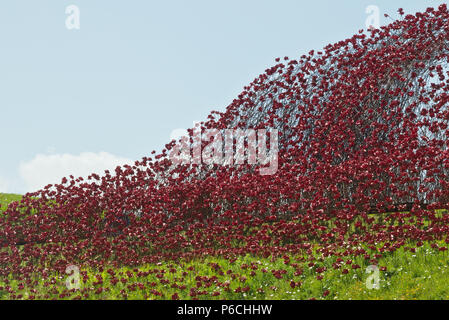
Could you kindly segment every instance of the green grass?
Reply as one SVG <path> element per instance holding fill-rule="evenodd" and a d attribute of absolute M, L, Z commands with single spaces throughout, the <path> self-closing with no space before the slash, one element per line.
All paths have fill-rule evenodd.
<path fill-rule="evenodd" d="M 0 212 L 3 212 L 6 208 L 8 204 L 15 201 L 19 201 L 22 197 L 21 195 L 11 194 L 6 194 L 0 193 Z"/>
<path fill-rule="evenodd" d="M 295 274 L 297 270 L 295 264 L 298 257 L 291 256 L 290 264 L 286 265 L 283 259 L 276 259 L 247 256 L 238 258 L 234 263 L 219 257 L 207 257 L 188 262 L 167 262 L 142 266 L 138 268 L 121 267 L 113 268 L 115 276 L 109 275 L 106 268 L 102 271 L 90 269 L 81 269 L 80 289 L 70 293 L 66 290 L 67 275 L 52 274 L 46 281 L 36 278 L 38 285 L 32 287 L 38 291 L 33 294 L 38 299 L 71 299 L 75 298 L 90 299 L 171 299 L 174 293 L 178 293 L 180 299 L 192 299 L 189 288 L 196 288 L 201 293 L 195 297 L 201 299 L 244 299 L 248 300 L 255 299 L 285 300 L 300 299 L 354 299 L 449 299 L 449 259 L 447 254 L 437 252 L 425 245 L 412 254 L 401 249 L 379 261 L 379 266 L 384 266 L 388 269 L 379 273 L 379 289 L 367 289 L 366 282 L 370 274 L 365 272 L 367 265 L 362 258 L 357 258 L 352 261 L 362 267 L 356 270 L 349 269 L 349 274 L 341 274 L 345 266 L 338 270 L 331 269 L 336 258 L 330 257 L 317 264 L 327 268 L 322 280 L 318 280 L 316 270 L 301 263 L 302 274 Z M 10 279 L 9 285 L 26 299 L 31 295 L 29 289 L 18 290 L 20 281 Z M 286 270 L 279 280 L 272 274 L 271 270 Z M 0 298 L 9 299 L 8 293 L 2 291 Z M 187 286 L 185 289 L 175 288 L 174 284 Z M 300 285 L 293 288 L 290 285 L 292 281 Z M 5 287 L 6 283 L 0 279 L 0 287 Z M 247 288 L 247 292 L 239 292 L 238 288 Z M 114 276 L 119 282 L 115 284 L 111 283 Z M 148 275 L 141 272 L 153 271 Z M 206 282 L 204 276 L 212 280 Z M 100 287 L 104 288 L 101 292 L 97 291 Z M 323 295 L 328 289 L 329 295 Z M 59 295 L 68 292 L 67 296 Z M 101 277 L 102 283 L 97 282 Z M 219 292 L 218 296 L 212 295 Z"/>
<path fill-rule="evenodd" d="M 20 281 L 10 279 L 0 279 L 0 299 L 19 299 L 23 298 L 54 299 L 171 299 L 176 292 L 180 299 L 274 299 L 356 299 L 449 299 L 449 254 L 433 249 L 426 243 L 413 253 L 402 248 L 392 253 L 385 253 L 377 265 L 387 269 L 379 272 L 379 289 L 369 289 L 365 283 L 371 274 L 365 272 L 369 264 L 363 257 L 344 257 L 344 262 L 340 269 L 333 269 L 337 257 L 324 257 L 315 250 L 316 266 L 310 267 L 303 260 L 306 256 L 289 256 L 290 260 L 257 257 L 248 255 L 231 261 L 221 257 L 204 257 L 191 261 L 165 262 L 132 268 L 127 267 L 111 268 L 116 275 L 112 276 L 105 269 L 101 271 L 88 268 L 81 268 L 80 289 L 71 291 L 66 289 L 67 274 L 52 274 L 45 280 L 36 275 L 35 283 L 21 287 Z M 21 196 L 0 194 L 0 206 L 4 209 L 6 204 L 12 201 L 19 200 Z M 316 267 L 326 267 L 322 280 L 317 278 Z M 272 270 L 285 270 L 279 279 L 273 275 Z M 7 285 L 14 290 L 12 295 L 7 292 Z M 351 269 L 354 264 L 360 265 L 360 269 Z M 195 288 L 196 295 L 191 293 L 190 288 Z M 344 264 L 348 259 L 352 260 L 350 265 Z M 342 269 L 349 269 L 347 274 L 342 273 Z M 295 287 L 290 286 L 293 280 Z"/>

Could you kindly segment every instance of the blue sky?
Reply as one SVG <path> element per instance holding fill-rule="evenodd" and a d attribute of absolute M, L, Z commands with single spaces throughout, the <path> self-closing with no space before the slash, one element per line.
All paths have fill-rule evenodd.
<path fill-rule="evenodd" d="M 328 44 L 347 38 L 365 27 L 367 5 L 379 6 L 381 24 L 389 23 L 382 13 L 397 17 L 396 11 L 400 6 L 408 13 L 425 10 L 427 6 L 437 6 L 445 1 L 400 0 L 370 1 L 299 1 L 275 0 L 173 1 L 130 0 L 126 1 L 91 0 L 10 0 L 0 2 L 0 135 L 1 139 L 0 174 L 0 192 L 22 192 L 29 191 L 70 174 L 83 175 L 93 170 L 100 173 L 105 169 L 124 162 L 139 159 L 164 146 L 174 129 L 191 127 L 194 120 L 204 120 L 211 110 L 222 110 L 257 76 L 274 63 L 276 57 L 298 57 L 313 49 L 319 50 Z M 66 29 L 66 8 L 74 4 L 80 9 L 80 30 Z"/>

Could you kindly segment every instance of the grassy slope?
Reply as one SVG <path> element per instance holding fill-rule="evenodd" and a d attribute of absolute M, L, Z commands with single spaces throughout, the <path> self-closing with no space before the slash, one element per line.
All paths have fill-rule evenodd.
<path fill-rule="evenodd" d="M 414 253 L 406 252 L 402 249 L 380 260 L 379 266 L 385 266 L 387 271 L 380 272 L 380 290 L 368 289 L 365 283 L 369 275 L 365 271 L 367 266 L 361 257 L 353 259 L 352 264 L 359 264 L 361 268 L 353 271 L 348 265 L 349 274 L 342 274 L 341 270 L 333 270 L 332 265 L 335 261 L 334 257 L 325 258 L 318 264 L 327 268 L 322 280 L 317 280 L 317 273 L 311 268 L 303 269 L 302 274 L 295 274 L 296 268 L 293 264 L 298 257 L 291 257 L 291 263 L 286 265 L 282 259 L 274 260 L 251 256 L 241 257 L 233 263 L 221 258 L 207 257 L 190 262 L 171 263 L 167 262 L 156 265 L 148 265 L 135 269 L 125 268 L 115 269 L 118 279 L 126 279 L 126 283 L 110 284 L 111 277 L 106 271 L 86 270 L 89 278 L 81 282 L 81 289 L 68 298 L 78 297 L 82 299 L 87 292 L 90 299 L 162 299 L 170 299 L 176 291 L 181 299 L 191 299 L 189 288 L 197 287 L 197 276 L 208 277 L 216 276 L 219 283 L 229 283 L 229 290 L 225 290 L 225 286 L 217 286 L 217 282 L 202 281 L 199 291 L 204 291 L 202 295 L 196 297 L 200 299 L 308 299 L 312 298 L 339 299 L 449 299 L 449 258 L 448 253 L 434 251 L 426 244 Z M 37 298 L 60 298 L 56 292 L 50 292 L 50 286 L 39 280 Z M 19 200 L 21 196 L 0 194 L 0 211 L 11 201 Z M 55 275 L 56 287 L 60 293 L 65 288 L 65 279 Z M 287 270 L 285 274 L 279 279 L 274 276 L 270 270 Z M 147 276 L 139 276 L 139 271 L 159 270 Z M 104 282 L 102 286 L 95 284 L 96 276 L 101 274 Z M 0 299 L 11 298 L 5 291 L 0 291 Z M 174 283 L 187 286 L 184 290 L 171 287 Z M 18 292 L 26 298 L 31 294 L 25 289 Z M 145 284 L 145 289 L 133 288 L 133 284 Z M 13 288 L 17 288 L 18 282 L 12 281 L 8 284 Z M 106 287 L 106 291 L 94 293 L 98 287 Z M 161 283 L 161 279 L 155 276 L 158 272 L 161 277 L 169 283 Z M 301 286 L 291 287 L 292 280 Z M 4 280 L 0 279 L 0 288 L 5 286 Z M 239 292 L 239 288 L 247 288 L 248 292 Z M 212 268 L 210 263 L 216 263 L 219 267 Z M 245 264 L 254 268 L 245 268 Z M 126 291 L 125 296 L 120 290 Z M 214 291 L 219 296 L 213 296 Z M 159 271 L 166 270 L 165 274 Z M 163 296 L 157 295 L 158 291 Z M 127 270 L 131 276 L 127 275 Z"/>
<path fill-rule="evenodd" d="M 20 195 L 12 194 L 6 194 L 0 193 L 0 212 L 3 212 L 8 204 L 11 202 L 17 201 L 21 199 L 21 197 Z"/>

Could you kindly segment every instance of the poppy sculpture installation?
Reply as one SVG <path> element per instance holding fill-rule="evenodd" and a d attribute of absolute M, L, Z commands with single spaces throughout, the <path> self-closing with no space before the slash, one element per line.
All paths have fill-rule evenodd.
<path fill-rule="evenodd" d="M 339 256 L 345 251 L 373 262 L 385 252 L 393 252 L 408 243 L 425 241 L 435 244 L 449 238 L 449 216 L 444 209 L 449 209 L 449 151 L 448 147 L 449 121 L 449 13 L 445 4 L 437 8 L 403 18 L 366 34 L 362 31 L 350 38 L 327 46 L 321 51 L 313 51 L 294 60 L 285 57 L 258 77 L 222 112 L 213 111 L 206 122 L 201 123 L 201 130 L 217 130 L 225 136 L 225 130 L 266 130 L 267 138 L 274 129 L 278 135 L 277 169 L 270 176 L 257 173 L 264 164 L 247 162 L 232 165 L 187 162 L 174 164 L 169 154 L 181 141 L 170 141 L 160 153 L 101 175 L 93 174 L 86 179 L 70 177 L 60 183 L 26 195 L 21 201 L 12 203 L 0 217 L 0 275 L 25 280 L 36 274 L 46 274 L 52 270 L 63 273 L 68 264 L 96 268 L 107 266 L 132 266 L 172 259 L 187 259 L 206 255 L 232 258 L 239 255 L 282 256 L 288 253 L 311 252 L 311 244 L 318 245 L 324 254 Z M 196 144 L 208 145 L 208 141 L 194 140 L 194 129 L 190 129 L 190 139 L 182 141 L 193 151 Z M 373 209 L 380 214 L 389 212 L 387 219 L 376 219 Z"/>

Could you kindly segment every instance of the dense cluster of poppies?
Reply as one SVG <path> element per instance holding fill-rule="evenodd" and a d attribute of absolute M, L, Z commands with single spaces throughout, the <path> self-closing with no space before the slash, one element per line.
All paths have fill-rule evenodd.
<path fill-rule="evenodd" d="M 23 276 L 55 270 L 63 272 L 69 264 L 92 267 L 109 266 L 134 266 L 164 260 L 216 255 L 230 258 L 248 253 L 265 257 L 308 251 L 317 243 L 324 255 L 337 255 L 347 251 L 374 261 L 385 251 L 393 251 L 412 241 L 439 241 L 449 236 L 449 216 L 442 210 L 449 207 L 449 153 L 447 137 L 449 133 L 449 12 L 445 4 L 436 9 L 429 8 L 425 12 L 405 16 L 387 26 L 365 33 L 361 31 L 349 39 L 327 46 L 320 52 L 312 51 L 296 60 L 276 59 L 276 64 L 257 78 L 222 112 L 214 111 L 201 126 L 202 130 L 252 129 L 279 130 L 278 169 L 274 175 L 259 175 L 260 164 L 227 165 L 192 163 L 174 164 L 168 155 L 179 141 L 171 141 L 161 153 L 101 175 L 93 174 L 86 179 L 71 177 L 63 179 L 61 183 L 24 196 L 20 202 L 12 203 L 0 217 L 0 276 L 15 275 Z M 376 213 L 391 212 L 386 219 L 377 219 Z M 195 144 L 192 128 L 188 143 Z M 362 247 L 372 247 L 371 255 Z M 280 271 L 272 275 L 283 277 Z"/>

